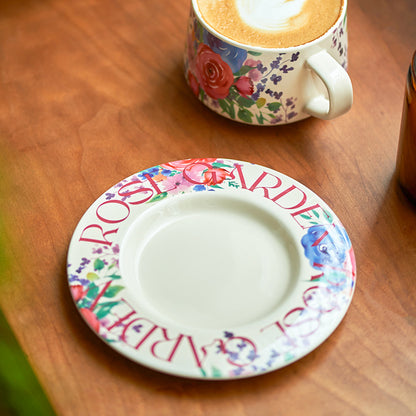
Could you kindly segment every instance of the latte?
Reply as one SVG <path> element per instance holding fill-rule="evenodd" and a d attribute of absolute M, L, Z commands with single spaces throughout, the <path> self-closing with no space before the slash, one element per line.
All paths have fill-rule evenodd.
<path fill-rule="evenodd" d="M 329 30 L 340 16 L 343 0 L 196 0 L 200 12 L 203 18 L 208 25 L 224 36 L 240 43 L 257 47 L 274 48 L 283 48 L 297 46 L 309 42 L 318 38 Z"/>

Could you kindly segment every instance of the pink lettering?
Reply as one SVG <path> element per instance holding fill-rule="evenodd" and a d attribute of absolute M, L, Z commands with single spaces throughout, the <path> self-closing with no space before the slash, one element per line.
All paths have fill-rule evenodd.
<path fill-rule="evenodd" d="M 85 227 L 81 234 L 79 241 L 91 242 L 93 243 L 102 244 L 110 246 L 112 245 L 112 241 L 107 240 L 107 235 L 117 233 L 118 229 L 118 228 L 110 230 L 104 232 L 103 228 L 100 225 L 96 224 L 92 224 L 86 227 Z M 93 230 L 98 231 L 96 230 L 100 231 L 98 236 L 91 235 L 87 237 L 85 234 L 89 229 L 88 233 L 89 232 L 93 232 Z"/>
<path fill-rule="evenodd" d="M 255 189 L 263 189 L 264 194 L 264 198 L 271 199 L 269 195 L 269 189 L 274 189 L 280 187 L 282 183 L 281 179 L 276 176 L 266 172 L 263 172 L 252 185 L 249 189 L 250 191 L 254 192 Z M 264 179 L 269 177 L 273 177 L 272 178 L 276 179 L 276 183 L 271 186 L 259 186 Z"/>
<path fill-rule="evenodd" d="M 243 189 L 247 189 L 247 187 L 244 176 L 242 170 L 242 165 L 238 164 L 234 164 L 235 168 L 230 172 L 230 175 L 231 179 L 236 179 L 236 174 L 235 176 L 234 172 L 237 171 L 240 181 L 241 185 Z"/>
<path fill-rule="evenodd" d="M 97 218 L 103 222 L 106 223 L 113 224 L 122 222 L 128 217 L 130 213 L 130 209 L 129 207 L 125 202 L 117 200 L 109 200 L 111 201 L 106 201 L 101 204 L 97 207 L 96 214 Z M 114 219 L 106 218 L 98 212 L 102 210 L 102 206 L 103 207 L 110 205 L 110 204 L 114 205 L 115 203 L 116 207 L 112 206 L 113 209 L 110 210 L 112 215 L 115 215 L 115 208 L 116 210 L 118 205 L 119 205 L 125 208 L 126 210 L 127 211 L 122 214 L 120 212 L 120 215 L 125 215 Z M 107 215 L 109 214 L 107 211 Z"/>
<path fill-rule="evenodd" d="M 290 210 L 299 208 L 305 204 L 307 199 L 307 197 L 305 193 L 294 185 L 292 185 L 284 191 L 279 194 L 271 199 L 274 202 L 279 206 L 284 209 Z M 296 203 L 292 206 L 285 206 L 280 203 L 277 203 L 277 200 L 279 200 L 289 195 L 292 197 L 293 191 L 297 191 L 296 190 L 300 193 L 299 197 L 301 198 L 299 202 Z M 293 202 L 292 200 L 291 205 Z"/>

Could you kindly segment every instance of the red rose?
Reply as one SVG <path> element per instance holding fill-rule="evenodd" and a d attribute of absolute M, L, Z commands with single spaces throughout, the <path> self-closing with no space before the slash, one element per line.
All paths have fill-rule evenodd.
<path fill-rule="evenodd" d="M 204 184 L 208 185 L 209 186 L 216 185 L 223 182 L 228 176 L 231 176 L 229 172 L 224 169 L 220 168 L 209 168 L 211 169 L 207 169 L 204 173 Z"/>
<path fill-rule="evenodd" d="M 235 84 L 235 86 L 241 95 L 247 98 L 248 95 L 252 95 L 254 92 L 254 86 L 252 81 L 253 80 L 246 76 L 243 76 L 239 78 Z"/>
<path fill-rule="evenodd" d="M 200 44 L 198 47 L 196 61 L 196 72 L 197 78 L 202 88 L 208 96 L 214 99 L 222 99 L 228 96 L 230 87 L 233 84 L 234 78 L 232 71 L 228 64 L 223 61 L 220 55 L 212 51 L 208 45 L 204 44 Z"/>
<path fill-rule="evenodd" d="M 82 308 L 79 310 L 82 315 L 86 321 L 94 331 L 98 333 L 99 332 L 100 324 L 95 314 L 90 310 L 86 308 Z"/>
<path fill-rule="evenodd" d="M 197 80 L 193 74 L 189 71 L 188 72 L 188 81 L 191 88 L 195 96 L 198 96 L 199 90 L 199 85 Z"/>

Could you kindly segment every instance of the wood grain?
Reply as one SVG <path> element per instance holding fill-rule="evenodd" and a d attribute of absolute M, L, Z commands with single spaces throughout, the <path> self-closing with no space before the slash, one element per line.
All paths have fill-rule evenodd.
<path fill-rule="evenodd" d="M 355 95 L 352 111 L 332 122 L 310 119 L 291 125 L 268 128 L 246 126 L 223 119 L 199 104 L 185 85 L 182 63 L 189 0 L 168 1 L 108 0 L 3 0 L 0 5 L 0 200 L 2 247 L 0 304 L 58 415 L 245 415 L 416 415 L 416 209 L 397 190 L 394 172 L 406 72 L 416 43 L 416 3 L 412 0 L 351 0 L 349 4 L 349 68 Z M 286 368 L 254 379 L 213 383 L 185 380 L 153 372 L 133 363 L 113 352 L 86 327 L 73 305 L 67 288 L 66 257 L 70 237 L 81 215 L 98 196 L 121 179 L 156 164 L 190 157 L 228 157 L 263 164 L 299 180 L 327 201 L 347 228 L 357 256 L 358 282 L 354 300 L 342 324 L 325 343 L 302 360 Z"/>

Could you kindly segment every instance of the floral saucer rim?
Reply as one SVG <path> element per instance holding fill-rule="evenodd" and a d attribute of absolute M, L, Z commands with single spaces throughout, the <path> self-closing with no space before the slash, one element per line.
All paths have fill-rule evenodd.
<path fill-rule="evenodd" d="M 355 288 L 356 270 L 353 248 L 344 227 L 326 203 L 310 190 L 290 177 L 263 166 L 229 159 L 207 158 L 182 160 L 159 165 L 132 175 L 112 187 L 94 202 L 86 212 L 75 229 L 68 253 L 68 279 L 72 296 L 78 310 L 91 329 L 104 341 L 118 352 L 136 362 L 159 371 L 188 378 L 219 379 L 251 377 L 281 368 L 301 358 L 313 350 L 329 337 L 342 320 L 350 305 Z M 284 304 L 286 308 L 248 325 L 232 325 L 219 329 L 185 327 L 165 322 L 145 308 L 141 310 L 120 269 L 120 259 L 123 255 L 123 241 L 135 222 L 153 207 L 170 206 L 175 201 L 186 200 L 197 201 L 197 194 L 207 196 L 213 192 L 217 195 L 229 195 L 263 204 L 277 213 L 297 238 L 298 251 L 303 252 L 305 267 L 291 299 Z"/>

